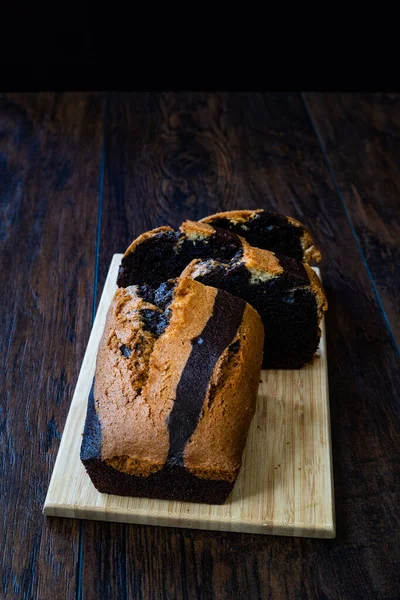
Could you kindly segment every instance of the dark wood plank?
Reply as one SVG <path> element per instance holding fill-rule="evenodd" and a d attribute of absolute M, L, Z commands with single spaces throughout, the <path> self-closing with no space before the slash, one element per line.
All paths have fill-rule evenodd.
<path fill-rule="evenodd" d="M 400 320 L 399 316 L 400 296 L 400 169 L 400 95 L 380 94 L 325 94 L 306 94 L 305 98 L 313 121 L 329 161 L 334 171 L 338 185 L 385 310 L 398 347 L 400 348 Z"/>
<path fill-rule="evenodd" d="M 0 195 L 2 212 L 0 238 L 2 284 L 0 288 L 0 300 L 2 324 L 1 355 L 6 368 L 1 381 L 0 432 L 1 474 L 0 501 L 3 515 L 0 527 L 1 565 L 0 597 L 9 599 L 56 598 L 71 599 L 75 597 L 79 536 L 79 523 L 73 520 L 44 518 L 42 509 L 57 451 L 91 327 L 98 199 L 99 169 L 102 143 L 103 95 L 69 94 L 0 95 Z"/>
<path fill-rule="evenodd" d="M 303 220 L 314 233 L 324 252 L 322 271 L 330 305 L 327 326 L 336 505 L 338 531 L 336 540 L 328 541 L 195 531 L 85 521 L 83 548 L 83 598 L 221 599 L 264 598 L 394 599 L 398 597 L 400 553 L 398 520 L 400 461 L 398 391 L 400 382 L 397 356 L 340 201 L 335 191 L 324 159 L 300 95 L 196 94 L 120 94 L 112 97 L 108 125 L 105 186 L 101 235 L 99 292 L 101 291 L 112 253 L 123 252 L 132 239 L 145 230 L 163 224 L 177 225 L 185 218 L 198 218 L 216 210 L 238 207 L 272 207 Z"/>

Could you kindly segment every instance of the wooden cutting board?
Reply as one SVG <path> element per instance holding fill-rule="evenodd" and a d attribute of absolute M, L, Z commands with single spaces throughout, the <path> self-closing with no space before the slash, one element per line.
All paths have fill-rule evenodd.
<path fill-rule="evenodd" d="M 285 371 L 261 371 L 257 410 L 249 432 L 241 470 L 233 491 L 226 504 L 221 506 L 125 497 L 101 494 L 94 488 L 79 458 L 88 395 L 94 374 L 97 349 L 105 323 L 106 314 L 115 290 L 117 273 L 122 254 L 115 254 L 112 261 L 86 351 L 67 419 L 42 513 L 48 516 L 77 518 L 154 525 L 279 535 L 330 538 L 335 537 L 333 482 L 325 327 L 323 322 L 321 343 L 315 363 L 301 370 Z"/>

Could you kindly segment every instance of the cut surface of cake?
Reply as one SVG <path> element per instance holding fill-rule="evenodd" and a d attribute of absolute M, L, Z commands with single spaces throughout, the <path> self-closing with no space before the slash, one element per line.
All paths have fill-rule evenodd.
<path fill-rule="evenodd" d="M 252 246 L 243 238 L 234 233 L 214 228 L 208 224 L 186 221 L 177 232 L 168 227 L 162 227 L 139 236 L 126 251 L 122 259 L 117 282 L 119 286 L 140 285 L 146 284 L 154 289 L 170 278 L 179 276 L 182 272 L 210 286 L 227 291 L 231 294 L 243 299 L 255 308 L 261 316 L 265 329 L 265 338 L 263 368 L 286 369 L 301 368 L 312 361 L 318 347 L 321 333 L 320 324 L 323 313 L 327 308 L 327 301 L 319 278 L 307 263 Z M 191 269 L 184 271 L 190 263 Z"/>
<path fill-rule="evenodd" d="M 196 258 L 214 258 L 228 261 L 239 253 L 243 253 L 243 240 L 238 236 L 227 231 L 216 229 L 210 225 L 189 221 L 185 221 L 177 232 L 167 226 L 160 227 L 145 233 L 136 238 L 125 252 L 121 262 L 117 282 L 118 286 L 123 287 L 134 284 L 140 285 L 145 283 L 151 287 L 155 288 L 168 279 L 178 277 L 190 261 Z"/>
<path fill-rule="evenodd" d="M 145 284 L 117 289 L 109 309 L 97 356 L 95 375 L 89 399 L 81 450 L 81 459 L 97 491 L 111 494 L 218 504 L 225 502 L 233 487 L 239 472 L 248 432 L 254 414 L 263 351 L 264 329 L 259 315 L 248 303 L 222 290 L 204 285 L 190 277 L 180 277 L 163 282 L 156 290 Z"/>
<path fill-rule="evenodd" d="M 205 284 L 224 290 L 241 298 L 253 306 L 261 317 L 265 331 L 264 351 L 262 369 L 299 369 L 312 362 L 319 345 L 321 333 L 320 325 L 327 303 L 320 280 L 310 266 L 285 256 L 279 256 L 247 245 L 243 254 L 228 263 L 211 259 L 203 261 L 199 259 L 192 261 L 184 271 L 182 275 L 191 277 Z"/>
<path fill-rule="evenodd" d="M 218 213 L 203 218 L 200 222 L 209 224 L 214 227 L 233 232 L 244 238 L 250 245 L 294 258 L 309 263 L 313 261 L 317 262 L 321 261 L 321 253 L 315 245 L 311 233 L 300 221 L 273 211 L 268 211 L 261 209 L 255 210 L 237 210 Z"/>

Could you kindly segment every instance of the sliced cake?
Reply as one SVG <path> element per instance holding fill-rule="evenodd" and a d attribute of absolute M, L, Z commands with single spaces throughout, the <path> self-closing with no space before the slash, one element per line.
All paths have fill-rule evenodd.
<path fill-rule="evenodd" d="M 204 283 L 228 291 L 252 305 L 261 315 L 265 329 L 265 343 L 263 368 L 300 368 L 312 361 L 320 340 L 320 323 L 327 304 L 320 280 L 308 264 L 284 255 L 280 255 L 251 246 L 243 238 L 232 232 L 214 228 L 208 224 L 186 221 L 177 232 L 168 227 L 162 227 L 139 236 L 126 251 L 121 262 L 117 283 L 122 287 L 145 284 L 151 288 L 156 288 L 169 279 L 179 276 L 188 265 L 192 263 L 186 273 Z"/>
<path fill-rule="evenodd" d="M 182 275 L 191 277 L 205 284 L 224 290 L 241 298 L 253 306 L 260 315 L 265 329 L 264 354 L 262 369 L 299 369 L 312 362 L 319 345 L 321 333 L 320 323 L 324 312 L 327 308 L 327 302 L 320 280 L 310 266 L 285 256 L 279 256 L 247 245 L 243 254 L 228 262 L 209 259 L 203 261 L 199 259 L 192 261 L 184 271 Z"/>
<path fill-rule="evenodd" d="M 321 258 L 321 253 L 315 245 L 310 231 L 299 221 L 276 212 L 260 209 L 256 210 L 238 210 L 219 213 L 205 217 L 200 222 L 209 224 L 214 227 L 233 232 L 241 236 L 253 246 L 297 259 L 309 263 L 313 261 L 319 262 Z"/>
<path fill-rule="evenodd" d="M 228 261 L 243 251 L 242 239 L 238 236 L 227 231 L 216 229 L 210 225 L 189 221 L 185 221 L 177 232 L 167 226 L 160 227 L 142 234 L 128 247 L 122 259 L 117 282 L 119 286 L 124 287 L 128 285 L 145 283 L 154 288 L 170 278 L 178 277 L 190 261 L 196 258 L 215 258 Z"/>

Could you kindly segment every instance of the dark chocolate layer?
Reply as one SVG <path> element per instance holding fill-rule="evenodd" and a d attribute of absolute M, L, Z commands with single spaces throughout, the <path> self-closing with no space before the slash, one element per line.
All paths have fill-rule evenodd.
<path fill-rule="evenodd" d="M 309 286 L 309 279 L 302 263 L 287 257 L 279 256 L 279 260 L 284 270 L 282 274 L 271 279 L 251 283 L 251 272 L 241 263 L 228 267 L 223 264 L 213 264 L 208 266 L 208 272 L 195 278 L 204 284 L 222 289 L 245 300 L 257 310 L 263 322 L 265 333 L 263 362 L 262 369 L 298 369 L 311 362 L 319 344 L 319 331 L 317 305 L 316 299 Z"/>
<path fill-rule="evenodd" d="M 122 259 L 117 280 L 118 287 L 123 287 L 146 284 L 152 288 L 157 288 L 166 280 L 178 277 L 190 261 L 196 258 L 206 259 L 213 258 L 223 261 L 227 261 L 242 253 L 242 243 L 236 235 L 224 230 L 216 230 L 214 234 L 193 240 L 188 238 L 184 232 L 160 232 L 137 245 L 134 250 Z"/>
<path fill-rule="evenodd" d="M 244 223 L 238 222 L 233 222 L 225 217 L 220 217 L 212 220 L 210 224 L 215 227 L 227 230 L 244 238 L 253 246 L 297 259 L 302 261 L 303 255 L 303 249 L 301 243 L 301 238 L 303 233 L 303 229 L 292 224 L 285 216 L 275 212 L 264 211 L 255 214 L 253 218 L 248 220 Z"/>
<path fill-rule="evenodd" d="M 183 465 L 183 453 L 186 445 L 196 428 L 213 371 L 220 356 L 233 340 L 236 335 L 241 323 L 246 304 L 238 299 L 218 289 L 212 315 L 200 335 L 193 342 L 192 350 L 184 368 L 179 382 L 173 407 L 168 419 L 168 426 L 170 437 L 170 451 L 167 459 L 169 463 Z"/>
<path fill-rule="evenodd" d="M 170 317 L 170 311 L 168 310 L 161 312 L 155 309 L 144 309 L 140 311 L 140 315 L 143 326 L 144 329 L 150 331 L 154 336 L 158 337 L 164 332 L 169 323 Z"/>
<path fill-rule="evenodd" d="M 154 289 L 146 284 L 142 284 L 135 289 L 137 296 L 163 310 L 167 308 L 173 299 L 173 295 L 177 280 L 176 278 L 171 278 L 162 283 L 158 288 Z"/>
<path fill-rule="evenodd" d="M 122 496 L 141 497 L 184 501 L 211 504 L 223 504 L 226 500 L 233 488 L 234 484 L 226 481 L 218 481 L 198 478 L 179 465 L 165 465 L 162 470 L 147 477 L 140 477 L 120 472 L 97 458 L 84 460 L 85 467 L 96 489 L 102 493 L 115 494 Z"/>
<path fill-rule="evenodd" d="M 101 424 L 95 407 L 94 390 L 94 379 L 89 394 L 87 408 L 86 418 L 83 436 L 80 453 L 80 459 L 84 462 L 90 459 L 101 459 Z"/>
<path fill-rule="evenodd" d="M 141 320 L 143 325 L 143 329 L 149 331 L 158 338 L 163 333 L 169 324 L 171 315 L 169 307 L 173 299 L 175 286 L 177 282 L 176 278 L 163 282 L 156 290 L 145 284 L 136 287 L 136 294 L 147 302 L 154 305 L 154 308 L 147 308 L 140 311 Z"/>
<path fill-rule="evenodd" d="M 122 259 L 117 279 L 117 283 L 119 287 L 126 287 L 130 285 L 137 285 L 148 284 L 151 288 L 156 288 L 163 282 L 170 278 L 177 277 L 180 272 L 175 265 L 174 254 L 175 256 L 174 248 L 178 240 L 178 232 L 160 232 L 154 236 L 145 240 L 140 244 L 136 246 L 135 250 Z"/>

